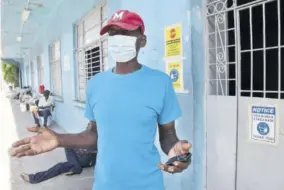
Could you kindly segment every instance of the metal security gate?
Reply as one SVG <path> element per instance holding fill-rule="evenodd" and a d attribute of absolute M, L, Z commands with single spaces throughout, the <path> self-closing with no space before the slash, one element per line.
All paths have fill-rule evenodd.
<path fill-rule="evenodd" d="M 281 172 L 284 168 L 282 162 L 284 155 L 283 139 L 281 139 L 281 126 L 282 120 L 281 115 L 282 113 L 284 94 L 284 0 L 207 0 L 206 13 L 207 43 L 207 114 L 207 190 L 284 190 L 284 179 Z M 275 108 L 274 116 L 263 112 L 253 113 L 253 108 L 267 110 Z M 265 121 L 258 123 L 257 119 Z M 274 140 L 270 136 L 273 132 Z M 270 120 L 275 122 L 270 125 Z"/>

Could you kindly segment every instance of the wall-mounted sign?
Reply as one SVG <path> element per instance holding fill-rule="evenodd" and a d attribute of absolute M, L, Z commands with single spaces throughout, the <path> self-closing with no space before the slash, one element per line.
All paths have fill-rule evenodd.
<path fill-rule="evenodd" d="M 167 73 L 170 77 L 172 80 L 174 89 L 177 91 L 181 91 L 184 90 L 183 81 L 182 62 L 168 62 L 167 65 Z"/>
<path fill-rule="evenodd" d="M 182 56 L 182 31 L 180 23 L 179 25 L 177 25 L 165 28 L 165 57 L 180 56 Z"/>
<path fill-rule="evenodd" d="M 277 138 L 278 134 L 277 133 L 277 124 L 276 120 L 277 116 L 277 111 L 276 106 L 259 106 L 253 105 L 251 106 L 250 107 L 250 140 L 257 141 L 273 145 L 277 144 Z"/>

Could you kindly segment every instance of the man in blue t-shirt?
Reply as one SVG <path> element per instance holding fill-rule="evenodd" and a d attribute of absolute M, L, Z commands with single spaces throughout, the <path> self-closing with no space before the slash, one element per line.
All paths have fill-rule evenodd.
<path fill-rule="evenodd" d="M 180 173 L 188 167 L 189 162 L 176 162 L 172 165 L 168 165 L 160 164 L 160 156 L 154 142 L 158 124 L 159 137 L 162 150 L 170 158 L 188 153 L 191 146 L 187 141 L 180 141 L 176 135 L 175 126 L 175 120 L 181 116 L 181 112 L 176 95 L 173 88 L 171 79 L 165 74 L 159 71 L 151 69 L 139 63 L 137 59 L 140 48 L 145 47 L 147 39 L 144 34 L 145 30 L 144 23 L 140 16 L 135 13 L 126 10 L 122 10 L 115 13 L 111 18 L 108 23 L 101 31 L 101 35 L 108 33 L 108 51 L 116 63 L 115 67 L 108 71 L 97 74 L 92 79 L 88 81 L 85 116 L 90 120 L 90 125 L 89 129 L 79 134 L 58 134 L 48 129 L 38 128 L 29 128 L 29 131 L 39 133 L 39 135 L 21 140 L 13 144 L 14 147 L 22 147 L 13 151 L 12 155 L 18 157 L 30 155 L 35 155 L 52 150 L 58 147 L 75 148 L 97 148 L 98 152 L 95 173 L 95 181 L 93 189 L 98 190 L 164 190 L 162 170 L 171 173 Z"/>

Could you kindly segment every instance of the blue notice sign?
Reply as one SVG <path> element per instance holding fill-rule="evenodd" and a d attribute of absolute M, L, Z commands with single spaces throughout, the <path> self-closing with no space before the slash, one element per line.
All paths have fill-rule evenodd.
<path fill-rule="evenodd" d="M 277 134 L 276 125 L 276 107 L 274 106 L 251 106 L 251 113 L 250 136 L 251 140 L 260 141 L 265 142 L 271 144 L 275 144 L 276 142 L 276 132 Z"/>

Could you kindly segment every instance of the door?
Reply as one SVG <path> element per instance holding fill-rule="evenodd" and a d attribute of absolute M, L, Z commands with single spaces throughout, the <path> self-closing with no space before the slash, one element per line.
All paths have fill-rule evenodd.
<path fill-rule="evenodd" d="M 284 92 L 284 34 L 284 4 L 283 0 L 267 0 L 241 7 L 237 10 L 238 30 L 238 54 L 239 58 L 238 71 L 238 123 L 237 156 L 237 186 L 237 190 L 284 190 L 284 178 L 283 174 L 284 168 L 284 142 L 282 137 L 281 139 L 280 129 L 284 121 L 281 116 L 284 114 Z"/>
<path fill-rule="evenodd" d="M 207 55 L 207 100 L 206 113 L 207 131 L 206 186 L 208 190 L 284 190 L 284 179 L 280 172 L 284 167 L 281 163 L 284 158 L 283 138 L 281 140 L 281 126 L 282 120 L 280 116 L 282 111 L 284 94 L 284 42 L 284 1 L 278 0 L 207 0 L 206 9 L 206 35 L 207 43 L 206 47 Z"/>
<path fill-rule="evenodd" d="M 236 5 L 234 1 L 217 0 L 207 0 L 206 15 L 207 61 L 207 94 L 206 105 L 207 149 L 206 168 L 207 190 L 235 190 L 236 176 L 237 133 L 237 60 L 237 53 L 236 40 L 237 28 L 235 24 Z"/>

